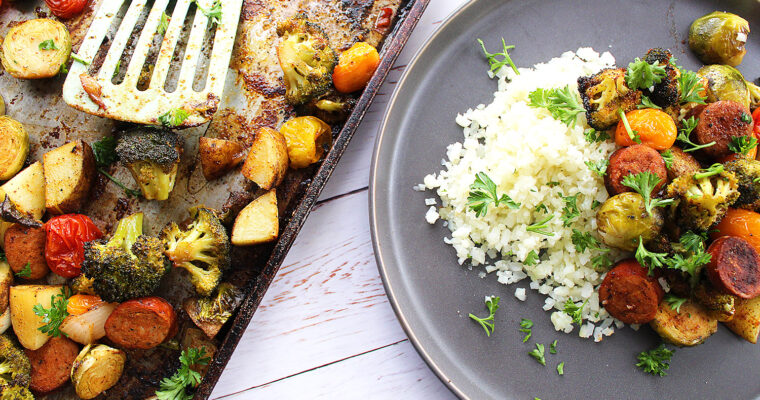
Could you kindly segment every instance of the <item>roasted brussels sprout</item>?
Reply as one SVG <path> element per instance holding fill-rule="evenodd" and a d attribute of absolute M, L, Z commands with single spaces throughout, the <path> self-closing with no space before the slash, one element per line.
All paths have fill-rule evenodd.
<path fill-rule="evenodd" d="M 609 246 L 632 252 L 638 247 L 639 236 L 646 242 L 656 237 L 659 233 L 664 223 L 663 211 L 659 208 L 653 209 L 651 215 L 646 212 L 643 196 L 632 192 L 626 192 L 613 196 L 602 204 L 597 213 L 597 221 L 598 231 L 602 242 Z"/>
<path fill-rule="evenodd" d="M 746 52 L 745 46 L 750 29 L 748 21 L 732 13 L 716 11 L 696 19 L 692 24 L 689 33 L 689 46 L 701 61 L 706 64 L 726 64 L 735 67 L 741 63 Z"/>
<path fill-rule="evenodd" d="M 101 344 L 97 345 L 88 345 L 84 347 L 77 357 L 71 369 L 71 380 L 73 384 L 77 395 L 83 399 L 91 399 L 97 397 L 99 394 L 115 385 L 121 376 L 126 362 L 126 355 L 123 351 Z"/>
<path fill-rule="evenodd" d="M 211 297 L 193 298 L 188 299 L 184 302 L 183 307 L 193 322 L 210 338 L 214 337 L 232 315 L 241 300 L 240 292 L 234 285 L 227 283 L 222 283 L 218 286 L 216 295 Z"/>
<path fill-rule="evenodd" d="M 21 170 L 29 152 L 29 137 L 22 124 L 6 116 L 0 116 L 0 180 L 8 180 Z"/>
<path fill-rule="evenodd" d="M 72 41 L 67 29 L 62 23 L 49 19 L 34 19 L 22 23 L 10 29 L 3 43 L 0 58 L 5 69 L 11 75 L 20 79 L 37 79 L 55 77 L 60 71 L 62 66 L 68 61 L 72 46 Z"/>
<path fill-rule="evenodd" d="M 728 65 L 708 65 L 699 69 L 697 73 L 700 77 L 706 78 L 708 82 L 706 93 L 708 103 L 724 100 L 737 101 L 749 109 L 755 108 L 760 102 L 760 88 L 750 82 L 746 81 L 740 71 Z"/>
<path fill-rule="evenodd" d="M 679 347 L 688 346 L 694 346 L 703 343 L 706 339 L 717 331 L 717 320 L 713 318 L 707 313 L 705 309 L 698 304 L 688 300 L 675 310 L 666 300 L 661 302 L 654 320 L 649 323 L 652 329 L 660 335 L 662 339 Z"/>

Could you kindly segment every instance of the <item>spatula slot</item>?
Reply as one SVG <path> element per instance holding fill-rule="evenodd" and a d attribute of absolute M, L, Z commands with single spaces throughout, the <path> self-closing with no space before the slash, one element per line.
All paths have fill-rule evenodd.
<path fill-rule="evenodd" d="M 130 1 L 125 1 L 118 10 L 115 17 L 110 25 L 101 45 L 93 59 L 89 60 L 91 63 L 88 68 L 87 75 L 96 76 L 102 66 L 107 54 L 110 50 L 113 40 L 120 26 L 122 21 L 128 10 L 130 5 Z"/>
<path fill-rule="evenodd" d="M 187 46 L 196 12 L 199 12 L 194 2 L 192 2 L 189 6 L 188 12 L 186 13 L 180 34 L 174 49 L 171 59 L 172 64 L 181 65 L 186 53 Z M 180 68 L 170 68 L 168 71 L 163 88 L 168 93 L 172 93 L 177 90 L 180 73 Z"/>

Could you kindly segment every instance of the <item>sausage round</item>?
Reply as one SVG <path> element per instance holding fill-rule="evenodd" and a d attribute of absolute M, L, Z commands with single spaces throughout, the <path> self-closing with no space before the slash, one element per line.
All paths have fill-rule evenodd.
<path fill-rule="evenodd" d="M 709 104 L 699 115 L 699 120 L 695 129 L 694 141 L 700 144 L 705 144 L 715 141 L 714 145 L 699 150 L 708 157 L 717 158 L 723 157 L 732 153 L 728 146 L 734 137 L 745 136 L 752 136 L 753 120 L 749 111 L 740 103 L 733 101 L 720 101 Z"/>
<path fill-rule="evenodd" d="M 28 262 L 32 274 L 24 279 L 40 279 L 47 275 L 49 269 L 44 255 L 46 239 L 46 235 L 44 227 L 36 228 L 26 227 L 19 224 L 15 224 L 7 229 L 4 239 L 4 247 L 7 260 L 14 273 L 20 273 L 25 267 Z"/>
<path fill-rule="evenodd" d="M 760 256 L 755 248 L 742 238 L 734 236 L 723 236 L 714 241 L 707 250 L 712 257 L 706 268 L 708 277 L 716 288 L 726 293 L 745 299 L 750 299 L 760 295 Z"/>
<path fill-rule="evenodd" d="M 679 147 L 674 146 L 670 149 L 672 156 L 672 165 L 667 169 L 668 173 L 668 178 L 672 180 L 678 177 L 686 175 L 690 175 L 698 172 L 701 167 L 698 161 L 690 154 L 685 152 Z"/>
<path fill-rule="evenodd" d="M 31 365 L 31 379 L 29 387 L 33 392 L 41 394 L 51 392 L 66 383 L 69 379 L 72 366 L 79 352 L 77 344 L 65 337 L 60 336 L 49 339 L 46 344 L 36 350 L 31 350 L 25 349 L 26 356 L 29 358 Z"/>
<path fill-rule="evenodd" d="M 108 339 L 120 347 L 130 349 L 149 349 L 155 347 L 176 334 L 177 330 L 176 314 L 172 306 L 161 297 L 145 297 L 130 300 L 120 304 L 111 314 L 105 322 L 105 331 Z"/>
<path fill-rule="evenodd" d="M 658 176 L 661 181 L 654 189 L 654 193 L 657 193 L 667 181 L 667 169 L 663 158 L 657 151 L 645 145 L 638 144 L 632 146 L 620 148 L 611 155 L 608 170 L 605 176 L 605 185 L 610 195 L 611 196 L 626 192 L 631 192 L 633 189 L 622 184 L 623 180 L 626 176 L 648 171 Z"/>
<path fill-rule="evenodd" d="M 599 296 L 601 303 L 610 315 L 625 323 L 634 324 L 640 324 L 649 322 L 654 319 L 660 302 L 664 296 L 664 291 L 654 277 L 648 276 L 648 269 L 643 267 L 634 259 L 628 259 L 620 262 L 608 272 L 599 288 Z"/>

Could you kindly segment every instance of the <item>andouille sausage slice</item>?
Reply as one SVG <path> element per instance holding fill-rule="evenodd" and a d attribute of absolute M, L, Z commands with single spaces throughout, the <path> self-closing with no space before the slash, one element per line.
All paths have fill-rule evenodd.
<path fill-rule="evenodd" d="M 712 257 L 706 268 L 708 278 L 717 289 L 729 294 L 745 299 L 750 299 L 760 295 L 760 256 L 755 248 L 742 238 L 734 236 L 725 236 L 719 238 L 712 243 L 707 250 Z"/>
<path fill-rule="evenodd" d="M 686 175 L 690 175 L 698 172 L 701 167 L 698 161 L 690 154 L 685 152 L 681 148 L 674 146 L 669 149 L 672 156 L 672 161 L 671 166 L 667 168 L 668 174 L 668 178 L 672 180 L 678 177 Z"/>
<path fill-rule="evenodd" d="M 605 176 L 605 185 L 610 195 L 611 196 L 625 192 L 633 191 L 633 189 L 622 184 L 623 179 L 627 176 L 643 172 L 650 172 L 656 175 L 660 178 L 661 182 L 655 187 L 654 192 L 658 192 L 667 181 L 667 169 L 663 158 L 657 151 L 645 145 L 638 144 L 632 146 L 620 148 L 611 155 L 608 170 Z"/>
<path fill-rule="evenodd" d="M 72 366 L 79 352 L 79 348 L 76 343 L 63 336 L 51 338 L 45 345 L 36 350 L 24 350 L 31 363 L 31 374 L 30 389 L 36 393 L 41 394 L 50 392 L 60 387 L 68 381 L 70 376 Z"/>
<path fill-rule="evenodd" d="M 144 298 L 133 299 L 120 304 L 111 314 L 106 321 L 105 326 L 106 337 L 119 347 L 130 349 L 149 349 L 157 346 L 169 338 L 173 337 L 177 331 L 177 318 L 173 307 L 166 301 L 159 297 L 142 297 Z"/>
<path fill-rule="evenodd" d="M 628 259 L 620 262 L 608 272 L 599 288 L 599 296 L 601 303 L 610 315 L 625 323 L 634 324 L 640 324 L 650 322 L 655 317 L 660 302 L 664 296 L 664 292 L 660 285 L 655 278 L 648 275 L 648 269 L 643 267 L 634 259 Z"/>
<path fill-rule="evenodd" d="M 15 224 L 7 229 L 4 239 L 4 248 L 8 262 L 12 270 L 17 274 L 23 271 L 28 263 L 30 272 L 30 276 L 18 275 L 16 276 L 22 276 L 26 279 L 40 279 L 47 275 L 49 270 L 44 252 L 45 251 L 46 235 L 44 227 L 36 228 L 26 227 L 19 224 Z"/>
<path fill-rule="evenodd" d="M 734 137 L 745 136 L 752 136 L 753 120 L 749 111 L 740 103 L 733 101 L 726 101 L 725 100 L 709 104 L 699 115 L 699 120 L 695 129 L 694 134 L 695 142 L 702 144 L 707 144 L 714 141 L 714 145 L 699 150 L 708 157 L 717 158 L 723 157 L 732 153 L 728 146 Z"/>

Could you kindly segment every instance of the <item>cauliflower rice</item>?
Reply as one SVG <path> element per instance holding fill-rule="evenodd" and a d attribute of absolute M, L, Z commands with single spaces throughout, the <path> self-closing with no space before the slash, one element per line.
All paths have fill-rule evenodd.
<path fill-rule="evenodd" d="M 547 109 L 529 107 L 529 93 L 538 88 L 560 88 L 568 85 L 577 93 L 577 79 L 614 65 L 615 59 L 607 52 L 600 55 L 590 48 L 580 48 L 576 53 L 569 51 L 556 58 L 529 68 L 520 68 L 518 76 L 511 68 L 502 68 L 498 73 L 498 90 L 491 105 L 481 105 L 457 116 L 456 121 L 463 128 L 464 140 L 447 146 L 447 160 L 442 161 L 443 169 L 436 174 L 427 175 L 418 189 L 436 190 L 442 205 L 436 208 L 435 199 L 426 199 L 425 204 L 430 206 L 424 218 L 432 224 L 441 218 L 452 234 L 443 240 L 455 248 L 459 264 L 483 265 L 487 272 L 495 272 L 499 282 L 510 285 L 529 276 L 531 288 L 546 296 L 544 310 L 552 310 L 551 319 L 555 329 L 570 333 L 574 328 L 571 317 L 562 311 L 568 298 L 580 305 L 587 301 L 582 314 L 584 322 L 579 329 L 579 336 L 599 340 L 614 332 L 614 326 L 621 328 L 623 323 L 612 318 L 600 304 L 597 289 L 604 275 L 591 267 L 591 259 L 602 253 L 597 249 L 578 253 L 570 238 L 574 229 L 596 235 L 595 201 L 602 204 L 608 197 L 602 178 L 588 168 L 584 162 L 606 160 L 616 147 L 612 142 L 587 143 L 583 133 L 587 126 L 584 114 L 578 116 L 576 127 L 569 127 L 552 117 Z M 502 203 L 497 207 L 489 205 L 487 214 L 480 218 L 467 206 L 470 187 L 478 172 L 485 172 L 497 186 L 499 195 L 506 194 L 521 206 L 513 210 Z M 565 202 L 562 196 L 576 196 L 580 215 L 566 228 L 561 218 Z M 525 230 L 527 226 L 542 220 L 553 214 L 546 230 L 555 234 L 550 236 Z M 537 265 L 527 266 L 524 262 L 531 250 L 540 255 Z M 525 301 L 525 289 L 517 289 L 514 296 Z M 621 255 L 613 250 L 607 254 L 614 261 Z M 536 210 L 542 203 L 548 211 Z"/>

